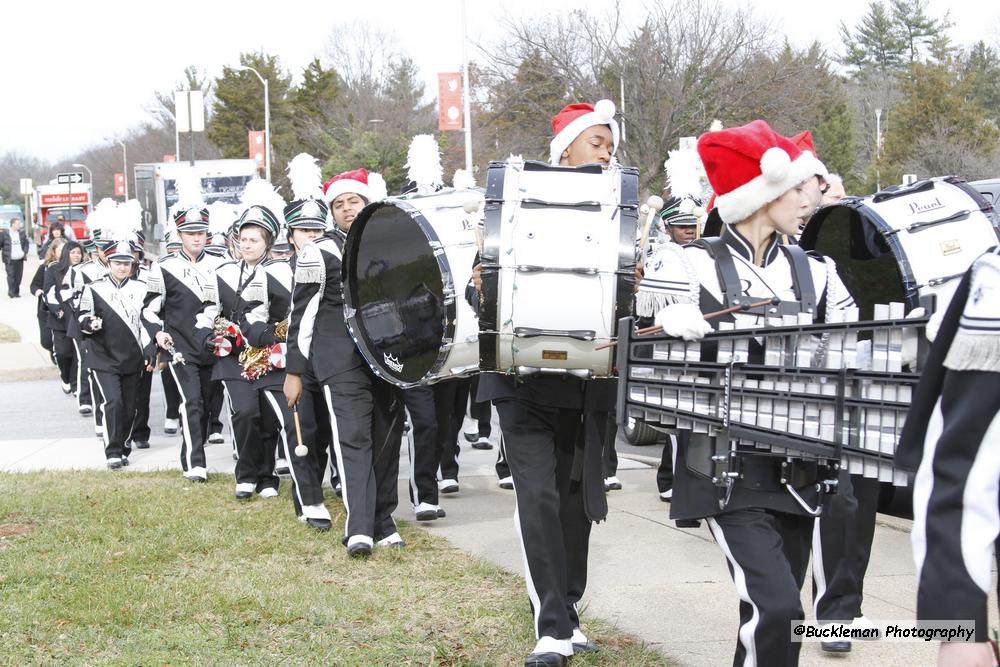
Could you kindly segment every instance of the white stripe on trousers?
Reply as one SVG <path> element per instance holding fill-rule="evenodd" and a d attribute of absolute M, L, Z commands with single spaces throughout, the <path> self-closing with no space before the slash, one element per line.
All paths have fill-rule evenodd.
<path fill-rule="evenodd" d="M 193 449 L 193 442 L 190 430 L 188 414 L 186 410 L 187 399 L 182 388 L 182 384 L 177 375 L 174 368 L 174 362 L 168 363 L 168 365 L 181 399 L 179 406 L 179 413 L 182 429 L 182 437 L 187 443 L 187 454 L 186 458 L 184 472 L 190 471 L 193 467 L 191 458 Z"/>
<path fill-rule="evenodd" d="M 92 374 L 94 382 L 96 383 L 102 399 L 101 406 L 102 415 L 108 401 L 107 400 L 106 392 L 104 391 L 96 374 Z M 106 447 L 110 445 L 108 432 L 109 430 L 106 423 L 104 423 L 102 431 L 102 439 L 104 442 Z"/>
<path fill-rule="evenodd" d="M 282 411 L 277 401 L 270 391 L 266 389 L 261 389 L 269 405 L 275 414 L 280 426 L 280 437 L 281 447 L 285 454 L 285 457 L 288 462 L 289 471 L 292 478 L 294 491 L 299 502 L 300 508 L 306 506 L 300 494 L 300 488 L 295 471 L 295 467 L 292 463 L 291 451 L 289 449 Z M 297 444 L 304 444 L 300 442 Z M 322 479 L 320 483 L 322 486 Z"/>
<path fill-rule="evenodd" d="M 816 589 L 813 598 L 813 609 L 814 617 L 819 621 L 818 609 L 819 603 L 826 593 L 828 585 L 826 580 L 825 563 L 825 558 L 823 552 L 821 529 L 821 524 L 823 516 L 815 518 L 812 539 L 812 573 Z M 845 553 L 844 557 L 849 559 L 851 555 Z"/>
<path fill-rule="evenodd" d="M 78 408 L 81 407 L 82 381 L 82 376 L 83 370 L 82 365 L 83 359 L 80 348 L 76 339 L 72 339 L 77 362 L 77 389 L 76 396 L 78 403 Z"/>
<path fill-rule="evenodd" d="M 755 667 L 757 663 L 755 643 L 755 633 L 760 614 L 757 606 L 750 596 L 744 571 L 732 554 L 722 528 L 714 518 L 707 518 L 708 524 L 713 535 L 731 566 L 733 579 L 739 596 L 741 600 L 750 604 L 753 608 L 753 614 L 750 620 L 739 628 L 738 637 L 745 650 L 744 667 Z"/>
<path fill-rule="evenodd" d="M 520 545 L 524 567 L 524 573 L 527 590 L 529 598 L 532 604 L 533 618 L 533 622 L 536 640 L 540 639 L 539 619 L 541 608 L 540 599 L 532 579 L 524 541 L 520 524 L 519 513 L 519 506 L 516 500 L 516 488 L 515 491 L 515 503 L 514 522 Z"/>
<path fill-rule="evenodd" d="M 344 460 L 342 455 L 336 416 L 333 408 L 332 397 L 329 386 L 324 383 L 323 388 L 324 395 L 327 405 L 331 426 L 332 438 L 332 442 L 338 461 L 338 476 L 341 486 L 341 496 L 345 509 L 345 521 L 344 536 L 349 538 L 348 532 L 349 528 L 350 510 L 348 496 L 347 476 L 344 469 Z"/>
<path fill-rule="evenodd" d="M 416 482 L 414 461 L 415 451 L 415 447 L 413 433 L 413 422 L 411 417 L 409 420 L 411 427 L 409 431 L 406 435 L 408 444 L 408 457 L 410 466 L 409 483 L 411 494 L 411 503 L 415 509 L 421 500 Z"/>

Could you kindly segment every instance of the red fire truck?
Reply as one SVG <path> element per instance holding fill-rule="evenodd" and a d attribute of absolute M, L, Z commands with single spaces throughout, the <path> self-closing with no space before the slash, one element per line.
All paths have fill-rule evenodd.
<path fill-rule="evenodd" d="M 78 241 L 90 237 L 90 232 L 86 224 L 86 219 L 93 205 L 92 183 L 75 183 L 67 184 L 51 183 L 44 185 L 39 185 L 35 188 L 32 209 L 37 213 L 36 228 L 40 235 L 39 242 L 44 242 L 48 232 L 49 224 L 58 220 L 62 216 L 64 225 L 72 229 L 73 234 Z"/>

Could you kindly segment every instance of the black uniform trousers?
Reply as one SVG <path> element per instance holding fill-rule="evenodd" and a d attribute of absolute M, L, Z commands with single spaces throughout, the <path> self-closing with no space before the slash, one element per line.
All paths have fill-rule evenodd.
<path fill-rule="evenodd" d="M 279 421 L 274 418 L 273 411 L 262 407 L 264 398 L 251 382 L 240 379 L 228 379 L 221 381 L 229 397 L 229 406 L 233 432 L 232 434 L 238 456 L 235 468 L 235 479 L 238 484 L 253 484 L 257 492 L 268 487 L 278 489 L 279 479 L 274 473 L 274 452 Z M 267 421 L 263 418 L 266 412 Z M 265 424 L 271 427 L 265 429 Z"/>
<path fill-rule="evenodd" d="M 437 427 L 436 440 L 436 454 L 441 479 L 457 480 L 459 473 L 459 448 L 457 439 L 460 432 L 465 413 L 466 400 L 463 392 L 468 390 L 467 380 L 462 379 L 440 381 L 432 386 Z"/>
<path fill-rule="evenodd" d="M 346 513 L 345 537 L 365 536 L 377 541 L 398 532 L 392 514 L 398 503 L 397 478 L 404 416 L 403 403 L 398 389 L 377 377 L 365 366 L 358 366 L 333 376 L 323 383 L 327 406 L 331 416 L 332 437 L 339 468 L 339 476 Z"/>
<path fill-rule="evenodd" d="M 607 412 L 605 418 L 607 422 L 603 442 L 603 453 L 602 462 L 603 474 L 605 478 L 617 475 L 618 465 L 618 459 L 616 449 L 617 430 L 618 430 L 616 418 L 614 412 Z"/>
<path fill-rule="evenodd" d="M 164 396 L 165 410 L 165 419 L 180 419 L 180 394 L 173 376 L 168 368 L 164 368 L 160 374 Z"/>
<path fill-rule="evenodd" d="M 302 514 L 302 506 L 322 504 L 324 500 L 322 484 L 327 462 L 326 444 L 318 439 L 315 404 L 315 395 L 308 391 L 303 391 L 297 406 L 302 434 L 302 443 L 309 449 L 305 456 L 295 455 L 295 449 L 299 443 L 296 430 L 293 410 L 289 408 L 281 386 L 258 389 L 262 400 L 266 401 L 268 411 L 279 427 L 279 450 L 289 464 L 289 470 L 293 483 L 293 504 L 297 516 Z M 270 465 L 273 472 L 274 462 L 272 458 Z"/>
<path fill-rule="evenodd" d="M 86 405 L 92 407 L 94 400 L 92 394 L 90 370 L 87 355 L 87 350 L 85 344 L 76 339 L 71 339 L 74 347 L 74 353 L 76 357 L 76 381 L 78 406 L 81 407 Z"/>
<path fill-rule="evenodd" d="M 185 473 L 194 468 L 206 468 L 205 447 L 210 419 L 208 408 L 211 404 L 212 383 L 211 379 L 212 365 L 200 365 L 190 362 L 185 364 L 170 362 L 169 367 L 181 398 L 180 407 L 182 432 L 183 436 L 180 455 L 182 469 Z"/>
<path fill-rule="evenodd" d="M 208 416 L 208 429 L 206 433 L 206 439 L 209 434 L 222 433 L 223 427 L 221 419 L 222 412 L 225 406 L 225 390 L 222 381 L 211 381 Z"/>
<path fill-rule="evenodd" d="M 500 441 L 498 446 L 497 461 L 495 465 L 495 468 L 498 479 L 502 480 L 511 476 L 511 473 L 509 465 L 507 461 L 505 439 L 501 433 Z"/>
<path fill-rule="evenodd" d="M 568 640 L 580 623 L 576 605 L 585 591 L 591 523 L 585 512 L 582 485 L 571 479 L 577 442 L 583 438 L 582 410 L 548 407 L 515 398 L 495 400 L 501 428 L 507 460 L 513 480 L 516 497 L 515 524 L 520 538 L 526 565 L 525 577 L 534 615 L 536 638 L 545 636 Z"/>
<path fill-rule="evenodd" d="M 422 502 L 437 506 L 439 499 L 437 482 L 438 458 L 438 424 L 435 406 L 435 392 L 433 386 L 416 386 L 402 391 L 404 403 L 409 414 L 411 429 L 407 435 L 410 466 L 409 493 L 410 500 L 414 507 Z"/>
<path fill-rule="evenodd" d="M 60 375 L 61 382 L 70 386 L 75 392 L 77 379 L 76 356 L 73 340 L 67 334 L 65 330 L 52 329 L 53 341 L 53 350 Z"/>
<path fill-rule="evenodd" d="M 815 618 L 821 622 L 849 622 L 862 615 L 863 580 L 868 564 L 874 532 L 879 492 L 879 481 L 858 475 L 850 475 L 843 469 L 840 474 L 837 493 L 826 498 L 821 516 L 815 522 L 812 547 L 813 559 L 813 594 Z"/>
<path fill-rule="evenodd" d="M 673 488 L 673 476 L 674 454 L 676 447 L 676 435 L 670 434 L 667 438 L 664 444 L 661 456 L 661 460 L 657 470 L 656 478 L 657 488 L 659 493 L 663 493 Z"/>
<path fill-rule="evenodd" d="M 476 399 L 478 393 L 479 375 L 474 375 L 469 381 L 469 416 L 478 422 L 480 438 L 489 438 L 491 434 L 492 407 L 490 401 L 477 402 Z"/>
<path fill-rule="evenodd" d="M 707 521 L 714 538 L 723 552 L 740 598 L 740 625 L 733 663 L 734 667 L 750 664 L 778 667 L 797 665 L 801 644 L 790 641 L 790 623 L 804 618 L 800 595 L 808 561 L 813 524 L 812 517 L 756 508 L 737 510 L 711 517 Z"/>
<path fill-rule="evenodd" d="M 138 392 L 136 398 L 136 415 L 132 433 L 132 437 L 133 441 L 139 441 L 148 442 L 151 436 L 151 430 L 149 425 L 152 375 L 150 371 L 142 370 L 141 377 L 138 387 Z"/>
<path fill-rule="evenodd" d="M 135 414 L 135 403 L 141 374 L 119 374 L 106 371 L 92 370 L 92 375 L 97 386 L 104 417 L 103 439 L 105 446 L 105 455 L 107 459 L 127 457 L 131 451 L 129 441 Z"/>

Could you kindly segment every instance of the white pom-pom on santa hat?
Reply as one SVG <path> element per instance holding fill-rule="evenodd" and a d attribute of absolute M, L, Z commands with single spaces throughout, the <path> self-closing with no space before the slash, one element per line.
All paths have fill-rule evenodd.
<path fill-rule="evenodd" d="M 777 183 L 782 181 L 787 177 L 791 162 L 791 159 L 788 153 L 780 147 L 774 146 L 767 149 L 761 157 L 760 162 L 761 173 L 768 182 Z"/>
<path fill-rule="evenodd" d="M 616 109 L 615 105 L 611 100 L 603 99 L 594 104 L 594 113 L 600 118 L 606 121 L 610 121 L 614 120 Z"/>
<path fill-rule="evenodd" d="M 369 203 L 385 199 L 388 195 L 386 182 L 383 176 L 379 173 L 373 172 L 369 172 L 368 176 L 369 198 Z"/>

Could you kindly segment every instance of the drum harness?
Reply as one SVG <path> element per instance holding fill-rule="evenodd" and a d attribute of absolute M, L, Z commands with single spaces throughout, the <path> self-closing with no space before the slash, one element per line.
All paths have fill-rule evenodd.
<path fill-rule="evenodd" d="M 715 437 L 703 439 L 692 438 L 692 446 L 699 440 L 712 449 L 713 481 L 721 485 L 719 503 L 720 511 L 727 506 L 737 480 L 748 488 L 782 487 L 813 517 L 821 513 L 822 493 L 835 493 L 837 486 L 837 471 L 830 466 L 816 465 L 817 459 L 803 456 L 794 458 L 785 456 L 777 470 L 774 464 L 774 455 L 738 449 L 738 438 L 731 437 L 729 432 L 732 377 L 737 362 L 731 361 L 725 370 L 726 388 L 722 411 L 722 428 Z M 806 251 L 795 245 L 780 245 L 780 249 L 789 261 L 795 300 L 748 309 L 747 314 L 777 317 L 807 313 L 816 315 L 817 296 Z M 725 241 L 718 237 L 704 237 L 692 243 L 704 250 L 714 259 L 725 307 L 742 306 L 749 299 L 743 294 L 742 285 L 731 251 Z M 800 495 L 796 488 L 814 485 L 821 494 L 819 503 L 814 508 Z M 720 437 L 728 442 L 729 450 L 720 454 L 715 446 Z M 827 272 L 834 270 L 828 261 Z"/>

